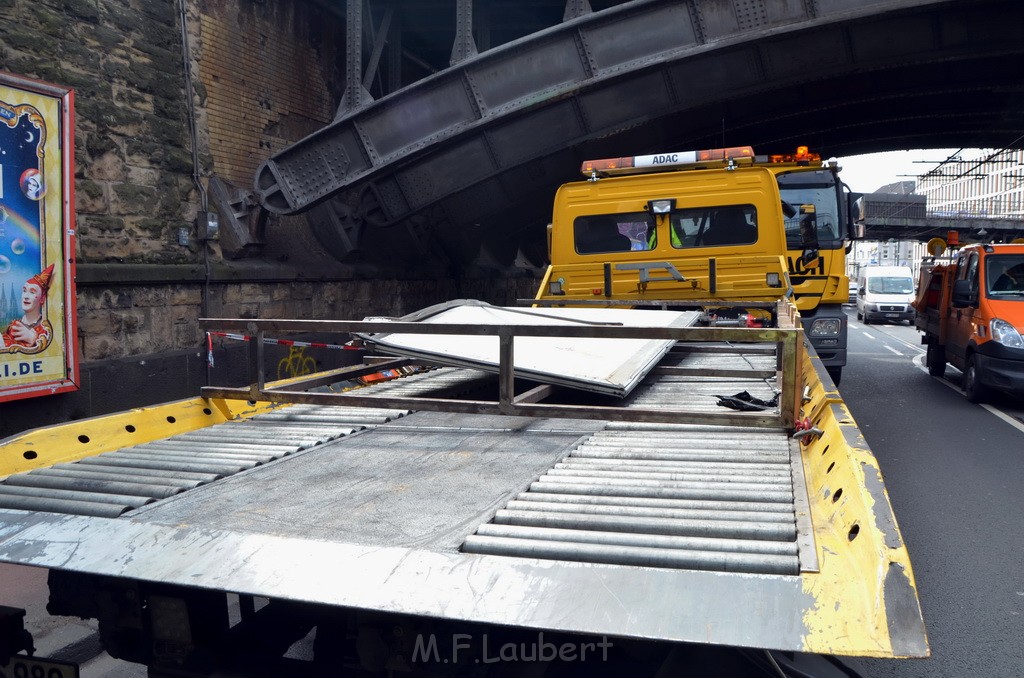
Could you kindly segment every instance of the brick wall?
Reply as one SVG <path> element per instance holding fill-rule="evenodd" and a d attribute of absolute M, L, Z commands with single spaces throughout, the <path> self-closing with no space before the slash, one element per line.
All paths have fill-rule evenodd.
<path fill-rule="evenodd" d="M 258 164 L 271 154 L 322 127 L 334 117 L 334 107 L 325 74 L 333 59 L 335 34 L 317 11 L 310 14 L 312 3 L 261 3 L 247 8 L 243 3 L 205 6 L 191 27 L 196 32 L 199 76 L 205 96 L 202 106 L 205 110 L 210 150 L 216 174 L 246 187 L 251 186 Z"/>

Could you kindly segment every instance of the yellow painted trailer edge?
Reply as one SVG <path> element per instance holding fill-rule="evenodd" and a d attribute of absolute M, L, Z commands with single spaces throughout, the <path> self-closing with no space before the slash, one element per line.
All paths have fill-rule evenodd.
<path fill-rule="evenodd" d="M 817 357 L 806 351 L 804 355 L 806 384 L 810 389 L 800 415 L 822 434 L 800 445 L 819 570 L 801 573 L 803 590 L 814 598 L 816 605 L 805 612 L 805 649 L 813 653 L 883 657 L 928 657 L 930 652 L 910 559 L 885 489 L 879 464 L 835 388 Z"/>
<path fill-rule="evenodd" d="M 276 404 L 196 397 L 31 430 L 0 441 L 0 478 L 65 462 L 71 462 L 99 454 L 164 438 L 232 420 L 246 418 L 275 407 Z"/>

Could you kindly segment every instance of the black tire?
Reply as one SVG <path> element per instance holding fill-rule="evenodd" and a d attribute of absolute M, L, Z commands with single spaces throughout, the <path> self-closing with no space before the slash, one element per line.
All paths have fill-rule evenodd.
<path fill-rule="evenodd" d="M 860 321 L 864 318 L 863 317 L 862 313 L 858 310 L 856 316 L 857 320 Z"/>
<path fill-rule="evenodd" d="M 840 382 L 842 374 L 842 367 L 840 366 L 838 367 L 826 367 L 826 371 L 831 378 L 834 384 L 838 386 Z"/>
<path fill-rule="evenodd" d="M 931 341 L 927 346 L 925 361 L 928 372 L 931 376 L 940 378 L 944 376 L 946 369 L 946 361 L 944 348 Z"/>
<path fill-rule="evenodd" d="M 975 356 L 971 354 L 968 358 L 963 372 L 962 383 L 966 398 L 969 402 L 976 403 L 981 403 L 987 398 L 988 390 L 978 379 Z"/>
<path fill-rule="evenodd" d="M 864 325 L 870 325 L 871 321 L 867 314 L 864 314 L 863 321 Z"/>

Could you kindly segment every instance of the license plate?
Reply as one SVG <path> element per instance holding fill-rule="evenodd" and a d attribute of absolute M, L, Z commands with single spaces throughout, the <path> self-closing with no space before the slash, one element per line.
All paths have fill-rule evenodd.
<path fill-rule="evenodd" d="M 885 317 L 899 317 L 899 314 L 897 313 L 887 313 L 886 312 Z"/>
<path fill-rule="evenodd" d="M 77 664 L 13 655 L 9 662 L 0 666 L 0 678 L 79 678 L 79 668 Z"/>

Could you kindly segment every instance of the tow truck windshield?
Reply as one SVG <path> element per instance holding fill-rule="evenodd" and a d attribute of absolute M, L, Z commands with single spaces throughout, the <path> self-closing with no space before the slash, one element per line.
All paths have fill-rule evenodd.
<path fill-rule="evenodd" d="M 985 262 L 986 268 L 987 294 L 992 297 L 1017 296 L 1024 295 L 1024 256 L 1018 255 L 995 255 L 987 257 Z"/>
<path fill-rule="evenodd" d="M 793 205 L 815 204 L 818 242 L 819 247 L 825 249 L 835 249 L 843 246 L 842 239 L 844 235 L 841 226 L 837 188 L 835 179 L 831 171 L 824 170 L 812 173 L 790 174 L 781 174 L 778 178 L 780 193 L 783 200 Z M 802 245 L 800 225 L 801 215 L 797 214 L 784 220 L 788 248 L 792 250 L 801 249 Z"/>

